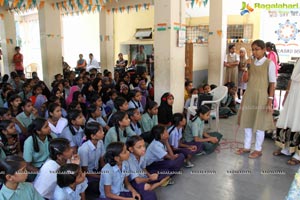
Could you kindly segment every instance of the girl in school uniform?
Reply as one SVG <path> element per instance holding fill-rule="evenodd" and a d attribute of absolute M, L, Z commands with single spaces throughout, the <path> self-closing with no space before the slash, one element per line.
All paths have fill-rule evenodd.
<path fill-rule="evenodd" d="M 63 130 L 68 124 L 68 120 L 62 117 L 62 114 L 61 107 L 59 104 L 55 103 L 50 103 L 48 107 L 48 111 L 49 115 L 48 122 L 51 129 L 52 137 L 55 138 L 60 137 L 61 134 Z"/>
<path fill-rule="evenodd" d="M 80 147 L 82 143 L 84 135 L 84 131 L 82 127 L 85 125 L 86 120 L 81 111 L 77 110 L 69 110 L 68 113 L 67 117 L 68 121 L 68 125 L 64 128 L 60 136 L 60 137 L 68 139 L 70 141 L 70 145 L 73 149 L 73 153 L 77 153 L 78 146 L 79 147 Z"/>
<path fill-rule="evenodd" d="M 114 126 L 110 128 L 105 137 L 105 146 L 107 147 L 110 143 L 119 141 L 124 142 L 126 142 L 127 138 L 136 134 L 135 132 L 131 130 L 130 125 L 130 120 L 127 113 L 125 112 L 119 111 L 115 113 L 114 114 Z"/>
<path fill-rule="evenodd" d="M 93 104 L 89 106 L 87 110 L 88 115 L 87 120 L 88 124 L 90 122 L 96 122 L 100 124 L 105 131 L 108 131 L 110 128 L 102 117 L 101 114 L 101 110 L 94 104 Z"/>
<path fill-rule="evenodd" d="M 142 96 L 141 92 L 135 89 L 135 90 L 130 91 L 131 100 L 130 100 L 128 104 L 128 108 L 137 108 L 140 112 L 141 113 L 145 112 L 144 111 L 144 110 L 143 106 L 141 102 L 142 98 Z"/>
<path fill-rule="evenodd" d="M 100 185 L 100 200 L 119 199 L 136 199 L 141 200 L 140 194 L 133 188 L 128 179 L 129 174 L 129 170 L 128 165 L 125 161 L 129 159 L 129 153 L 127 149 L 125 144 L 121 142 L 113 142 L 107 146 L 106 152 L 104 158 L 106 165 L 102 168 L 101 172 Z"/>
<path fill-rule="evenodd" d="M 91 99 L 91 104 L 96 105 L 99 110 L 101 111 L 101 116 L 102 118 L 106 123 L 107 119 L 106 106 L 103 102 L 101 96 L 100 96 L 97 94 L 96 94 L 92 96 Z"/>
<path fill-rule="evenodd" d="M 38 84 L 34 86 L 32 92 L 33 90 L 32 94 L 34 94 L 30 97 L 30 101 L 31 100 L 34 107 L 38 110 L 39 116 L 42 116 L 42 106 L 46 101 L 47 103 L 47 97 L 42 94 L 43 90 L 41 85 L 39 84 Z"/>
<path fill-rule="evenodd" d="M 99 193 L 99 183 L 100 177 L 99 172 L 104 165 L 104 161 L 103 157 L 105 153 L 105 150 L 103 142 L 104 134 L 102 127 L 96 122 L 88 122 L 85 127 L 85 133 L 87 141 L 80 146 L 78 150 L 78 153 L 80 157 L 80 165 L 82 169 L 84 172 L 88 172 L 87 177 L 89 183 L 88 190 L 92 192 L 93 193 Z"/>
<path fill-rule="evenodd" d="M 234 44 L 230 44 L 228 48 L 229 52 L 228 56 L 227 54 L 224 61 L 224 67 L 226 67 L 225 82 L 225 84 L 229 82 L 234 82 L 236 85 L 238 82 L 238 67 L 240 59 L 239 58 L 238 54 L 235 53 L 236 48 Z"/>
<path fill-rule="evenodd" d="M 0 120 L 0 147 L 4 152 L 6 156 L 19 154 L 20 150 L 20 146 L 18 134 L 16 130 L 15 125 L 11 120 Z"/>
<path fill-rule="evenodd" d="M 8 99 L 8 107 L 11 112 L 11 114 L 14 118 L 15 117 L 21 112 L 23 111 L 21 110 L 20 106 L 22 102 L 22 100 L 20 96 L 15 94 L 11 96 Z"/>
<path fill-rule="evenodd" d="M 9 156 L 4 159 L 5 160 L 0 160 L 0 180 L 3 184 L 1 189 L 0 192 L 0 199 L 21 200 L 19 199 L 26 200 L 44 200 L 42 197 L 36 190 L 32 185 L 31 183 L 25 182 L 25 179 L 26 181 L 28 175 L 26 169 L 26 163 L 23 158 L 15 155 L 13 156 Z"/>
<path fill-rule="evenodd" d="M 34 120 L 33 120 L 32 124 L 28 127 L 28 132 L 31 136 L 26 139 L 24 145 L 23 157 L 27 164 L 27 170 L 31 172 L 38 172 L 41 167 L 46 161 L 48 159 L 49 153 L 49 148 L 48 150 L 49 143 L 52 139 L 50 135 L 51 131 L 49 126 L 47 120 L 46 120 L 42 118 L 38 118 Z M 33 180 L 35 176 L 31 175 L 29 176 L 30 180 Z"/>
<path fill-rule="evenodd" d="M 158 175 L 157 173 L 150 174 L 146 169 L 146 165 L 145 154 L 146 151 L 144 139 L 139 136 L 132 136 L 127 140 L 126 145 L 130 153 L 130 155 L 128 161 L 129 169 L 130 173 L 129 178 L 131 185 L 139 192 L 142 197 L 142 199 L 152 200 L 157 199 L 155 192 L 151 190 L 153 190 L 158 187 L 163 185 L 164 183 L 168 181 L 170 177 L 162 174 Z"/>
<path fill-rule="evenodd" d="M 80 164 L 79 156 L 75 154 L 74 156 L 73 151 L 68 140 L 64 138 L 57 138 L 52 140 L 49 144 L 49 158 L 40 169 L 40 170 L 33 184 L 36 189 L 44 198 L 49 199 L 53 199 L 53 195 L 55 188 L 57 184 L 57 179 L 56 172 L 59 168 L 61 166 L 69 162 L 76 164 Z"/>
<path fill-rule="evenodd" d="M 196 114 L 188 123 L 185 129 L 184 134 L 184 139 L 186 143 L 194 142 L 196 145 L 198 142 L 198 145 L 202 143 L 204 152 L 207 154 L 214 152 L 218 145 L 223 135 L 217 132 L 212 132 L 210 133 L 204 132 L 204 127 L 205 121 L 209 120 L 210 114 L 210 109 L 207 105 L 202 105 L 197 109 Z"/>
<path fill-rule="evenodd" d="M 190 168 L 194 166 L 191 162 L 192 155 L 199 153 L 203 150 L 203 147 L 201 143 L 198 143 L 192 142 L 188 144 L 183 142 L 183 130 L 186 124 L 186 120 L 183 114 L 179 113 L 175 113 L 173 116 L 173 120 L 172 124 L 173 124 L 168 130 L 170 136 L 169 137 L 169 142 L 172 149 L 174 153 L 183 153 L 186 159 L 185 162 L 185 167 Z"/>
<path fill-rule="evenodd" d="M 158 115 L 157 117 L 158 111 L 158 106 L 157 102 L 153 101 L 149 101 L 146 106 L 146 111 L 142 116 L 142 118 L 140 122 L 141 126 L 142 132 L 151 132 L 151 129 L 156 125 L 158 125 Z"/>
<path fill-rule="evenodd" d="M 251 149 L 252 132 L 256 130 L 256 138 L 255 149 L 249 156 L 249 158 L 259 158 L 262 154 L 262 146 L 266 130 L 271 130 L 275 129 L 272 114 L 273 111 L 272 106 L 276 80 L 276 68 L 274 63 L 265 57 L 265 53 L 266 49 L 264 41 L 260 40 L 255 40 L 252 44 L 252 50 L 254 59 L 251 62 L 250 67 L 248 73 L 249 79 L 248 77 L 247 88 L 242 101 L 240 111 L 238 117 L 238 123 L 245 131 L 244 148 L 237 149 L 236 153 L 239 155 L 246 153 L 250 153 Z"/>
<path fill-rule="evenodd" d="M 21 97 L 22 101 L 23 101 L 30 98 L 32 96 L 32 92 L 30 83 L 29 82 L 25 82 L 22 87 L 22 91 L 17 94 Z"/>
<path fill-rule="evenodd" d="M 171 175 L 180 170 L 184 163 L 184 155 L 182 154 L 174 154 L 170 145 L 168 141 L 169 137 L 167 130 L 164 126 L 159 125 L 152 127 L 151 134 L 154 135 L 154 139 L 147 148 L 145 156 L 146 162 L 147 167 L 146 168 L 149 172 L 150 173 L 156 173 L 160 171 L 165 172 L 169 172 L 168 176 L 169 175 Z"/>
<path fill-rule="evenodd" d="M 80 194 L 85 192 L 85 191 L 88 186 L 88 184 L 86 180 L 86 175 L 84 171 L 83 173 L 79 165 L 70 163 L 71 164 L 66 164 L 62 166 L 58 169 L 57 178 L 57 185 L 54 192 L 53 199 L 56 200 L 80 200 L 82 199 Z"/>
<path fill-rule="evenodd" d="M 151 143 L 154 138 L 151 134 L 150 132 L 142 132 L 140 121 L 141 119 L 141 115 L 138 109 L 136 108 L 131 108 L 127 110 L 127 113 L 129 117 L 131 122 L 130 121 L 130 126 L 131 130 L 135 132 L 135 133 L 143 138 L 147 143 Z"/>
<path fill-rule="evenodd" d="M 163 94 L 161 98 L 161 103 L 159 107 L 158 108 L 158 122 L 159 124 L 164 126 L 167 127 L 171 125 L 173 115 L 173 111 L 172 107 L 174 100 L 174 96 L 168 92 L 167 92 Z"/>

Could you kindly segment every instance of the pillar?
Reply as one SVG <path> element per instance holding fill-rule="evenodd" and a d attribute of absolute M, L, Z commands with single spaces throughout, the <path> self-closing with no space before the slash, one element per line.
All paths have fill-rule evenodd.
<path fill-rule="evenodd" d="M 173 112 L 182 112 L 184 104 L 184 80 L 185 72 L 184 74 L 185 62 L 185 47 L 177 47 L 177 37 L 178 31 L 174 30 L 174 23 L 178 23 L 185 24 L 185 0 L 154 0 L 155 11 L 155 16 L 154 22 L 155 26 L 154 39 L 155 67 L 155 100 L 160 104 L 160 99 L 163 93 L 167 92 L 171 92 L 174 96 Z M 157 31 L 157 24 L 161 24 L 166 22 L 167 26 L 165 31 Z"/>
<path fill-rule="evenodd" d="M 210 84 L 223 85 L 223 77 L 224 67 L 223 65 L 226 52 L 227 27 L 227 17 L 224 11 L 225 5 L 224 1 L 216 0 L 210 0 L 210 6 L 209 27 L 209 31 L 213 34 L 209 34 L 208 51 L 209 56 L 208 79 L 208 83 Z"/>
<path fill-rule="evenodd" d="M 3 13 L 3 17 L 2 21 L 0 18 L 0 34 L 2 39 L 2 43 L 1 45 L 3 56 L 2 55 L 3 61 L 3 67 L 1 67 L 1 72 L 2 76 L 5 74 L 9 74 L 10 72 L 15 70 L 12 60 L 15 53 L 14 49 L 16 45 L 16 28 L 15 23 L 14 14 L 11 13 L 3 10 L 2 15 Z M 6 39 L 11 39 L 7 42 Z"/>
<path fill-rule="evenodd" d="M 43 78 L 46 83 L 49 87 L 54 79 L 54 75 L 63 72 L 62 67 L 62 48 L 61 25 L 61 18 L 60 11 L 52 8 L 50 3 L 46 2 L 44 7 L 38 11 L 39 19 L 40 32 L 41 48 L 42 57 L 43 73 Z"/>
<path fill-rule="evenodd" d="M 100 36 L 102 39 L 102 41 L 100 41 L 100 51 L 101 67 L 102 73 L 104 69 L 107 69 L 112 72 L 114 71 L 115 62 L 114 59 L 114 20 L 113 13 L 107 13 L 106 11 L 102 11 L 101 13 L 100 11 Z"/>

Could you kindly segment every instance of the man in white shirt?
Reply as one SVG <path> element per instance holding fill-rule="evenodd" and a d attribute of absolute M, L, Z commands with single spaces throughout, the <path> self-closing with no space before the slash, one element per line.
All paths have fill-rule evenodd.
<path fill-rule="evenodd" d="M 89 59 L 87 63 L 86 70 L 88 72 L 92 69 L 94 68 L 101 72 L 101 67 L 100 67 L 98 62 L 95 58 L 94 60 L 94 57 L 92 53 L 89 54 Z"/>

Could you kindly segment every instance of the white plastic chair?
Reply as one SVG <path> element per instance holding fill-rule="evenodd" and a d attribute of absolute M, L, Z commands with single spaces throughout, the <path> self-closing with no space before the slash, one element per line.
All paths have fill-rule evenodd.
<path fill-rule="evenodd" d="M 26 66 L 25 70 L 26 78 L 32 78 L 32 72 L 37 72 L 37 71 L 39 67 L 40 66 L 36 63 L 32 63 L 30 64 L 27 66 Z"/>
<path fill-rule="evenodd" d="M 228 92 L 228 88 L 225 86 L 218 86 L 218 87 L 211 91 L 210 93 L 212 94 L 213 98 L 211 101 L 203 101 L 202 100 L 201 105 L 210 104 L 212 105 L 211 113 L 210 116 L 215 116 L 216 124 L 217 131 L 219 131 L 219 109 L 221 101 L 225 98 Z M 209 121 L 209 125 L 211 128 L 211 123 L 212 117 L 210 117 Z"/>
<path fill-rule="evenodd" d="M 218 86 L 218 87 L 211 91 L 210 93 L 213 97 L 214 98 L 210 101 L 203 101 L 202 100 L 201 105 L 209 104 L 213 105 L 210 107 L 212 108 L 211 110 L 209 122 L 209 128 L 211 128 L 211 125 L 212 117 L 215 117 L 216 123 L 217 131 L 219 131 L 219 107 L 222 100 L 224 99 L 228 92 L 228 88 L 225 86 Z M 187 121 L 189 121 L 191 115 L 196 115 L 197 105 L 193 103 L 198 100 L 198 95 L 192 95 L 191 102 L 191 103 L 187 110 Z"/>

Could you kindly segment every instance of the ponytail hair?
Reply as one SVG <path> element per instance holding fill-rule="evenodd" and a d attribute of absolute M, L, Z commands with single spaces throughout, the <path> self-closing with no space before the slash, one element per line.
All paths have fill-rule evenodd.
<path fill-rule="evenodd" d="M 164 132 L 166 128 L 165 127 L 160 125 L 157 125 L 153 127 L 151 131 L 151 135 L 153 135 L 155 140 L 159 141 L 160 139 L 161 141 L 161 136 Z"/>
<path fill-rule="evenodd" d="M 40 150 L 38 143 L 37 137 L 38 137 L 37 131 L 40 131 L 44 125 L 47 121 L 46 119 L 42 118 L 36 118 L 36 120 L 35 118 L 29 126 L 28 129 L 28 133 L 30 133 L 32 135 L 34 151 L 37 152 L 41 151 Z M 49 134 L 48 137 L 47 135 L 48 139 L 49 140 L 53 139 L 52 138 Z"/>
<path fill-rule="evenodd" d="M 203 115 L 209 112 L 210 110 L 210 108 L 209 107 L 205 105 L 201 105 L 196 111 L 196 114 L 192 120 L 193 123 L 200 115 L 201 113 Z"/>
<path fill-rule="evenodd" d="M 123 142 L 114 142 L 110 143 L 107 147 L 106 152 L 104 156 L 104 161 L 112 166 L 115 166 L 117 163 L 115 159 L 115 157 L 120 155 L 123 150 L 123 149 L 125 145 Z"/>
<path fill-rule="evenodd" d="M 127 113 L 122 111 L 118 111 L 112 116 L 113 118 L 113 124 L 115 128 L 117 135 L 117 141 L 120 141 L 120 137 L 119 128 L 120 124 L 119 126 L 119 122 L 123 120 L 127 114 Z M 127 137 L 127 135 L 126 128 L 123 133 L 123 136 L 126 137 Z"/>
<path fill-rule="evenodd" d="M 70 144 L 69 140 L 68 140 L 64 138 L 54 138 L 49 144 L 49 156 L 52 160 L 56 161 L 58 155 L 62 155 L 64 151 L 66 151 L 69 147 L 70 149 Z"/>

